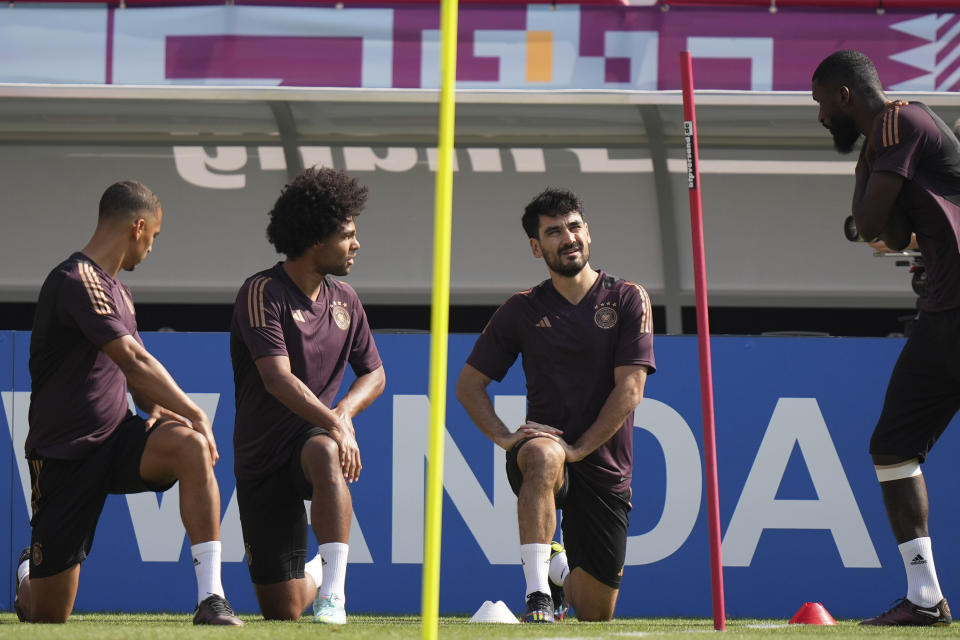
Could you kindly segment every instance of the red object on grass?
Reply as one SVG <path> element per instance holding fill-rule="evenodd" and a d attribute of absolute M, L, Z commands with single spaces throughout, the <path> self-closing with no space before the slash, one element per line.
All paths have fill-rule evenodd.
<path fill-rule="evenodd" d="M 822 604 L 818 602 L 806 602 L 802 606 L 789 622 L 791 624 L 837 625 L 835 619 L 830 615 Z"/>
<path fill-rule="evenodd" d="M 681 51 L 681 67 L 683 102 L 683 129 L 686 151 L 695 283 L 698 347 L 700 362 L 701 398 L 703 421 L 705 470 L 707 490 L 707 507 L 709 528 L 714 624 L 716 630 L 725 630 L 725 606 L 724 602 L 716 450 L 713 389 L 709 323 L 701 196 L 700 191 L 699 164 L 692 64 L 692 59 L 689 51 Z"/>

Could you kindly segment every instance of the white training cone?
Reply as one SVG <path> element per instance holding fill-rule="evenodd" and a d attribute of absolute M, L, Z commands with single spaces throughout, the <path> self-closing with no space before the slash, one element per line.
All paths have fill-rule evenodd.
<path fill-rule="evenodd" d="M 469 622 L 480 623 L 506 623 L 510 624 L 519 623 L 518 619 L 509 609 L 505 603 L 501 600 L 494 602 L 487 600 L 483 604 L 471 618 Z"/>

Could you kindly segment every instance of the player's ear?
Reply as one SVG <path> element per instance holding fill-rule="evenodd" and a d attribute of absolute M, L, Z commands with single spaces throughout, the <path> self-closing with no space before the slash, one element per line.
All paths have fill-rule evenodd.
<path fill-rule="evenodd" d="M 139 239 L 143 233 L 146 226 L 146 222 L 144 218 L 139 218 L 131 224 L 131 230 L 134 238 Z"/>
<path fill-rule="evenodd" d="M 531 250 L 535 258 L 542 258 L 543 256 L 541 247 L 539 242 L 537 238 L 529 238 Z"/>
<path fill-rule="evenodd" d="M 845 107 L 849 105 L 851 97 L 851 93 L 849 87 L 841 85 L 838 90 L 839 102 L 841 106 Z"/>

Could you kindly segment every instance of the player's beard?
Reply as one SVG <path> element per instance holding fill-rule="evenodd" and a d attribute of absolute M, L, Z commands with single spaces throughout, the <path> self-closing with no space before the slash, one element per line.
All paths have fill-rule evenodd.
<path fill-rule="evenodd" d="M 853 118 L 843 113 L 837 113 L 831 116 L 831 124 L 827 127 L 833 137 L 835 149 L 840 153 L 845 154 L 850 153 L 853 149 L 861 134 Z"/>
<path fill-rule="evenodd" d="M 322 264 L 318 264 L 316 268 L 317 272 L 323 274 L 324 276 L 329 275 L 339 277 L 343 277 L 349 275 L 352 265 L 345 260 L 341 262 Z M 348 256 L 355 259 L 355 255 L 353 256 Z"/>
<path fill-rule="evenodd" d="M 549 254 L 544 252 L 544 259 L 548 267 L 554 272 L 566 277 L 572 277 L 577 275 L 585 267 L 589 260 L 589 246 L 578 242 L 569 244 L 561 248 L 555 253 Z M 565 261 L 562 256 L 562 252 L 575 246 L 579 248 L 580 254 L 578 259 L 572 262 Z"/>

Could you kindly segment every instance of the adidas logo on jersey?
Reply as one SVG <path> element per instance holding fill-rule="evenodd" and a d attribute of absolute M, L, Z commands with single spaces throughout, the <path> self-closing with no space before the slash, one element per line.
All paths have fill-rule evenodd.
<path fill-rule="evenodd" d="M 547 316 L 545 316 L 535 325 L 539 327 L 544 327 L 548 328 L 552 326 Z"/>
<path fill-rule="evenodd" d="M 292 311 L 292 316 L 297 322 L 304 323 L 306 322 L 301 310 L 297 309 Z"/>

